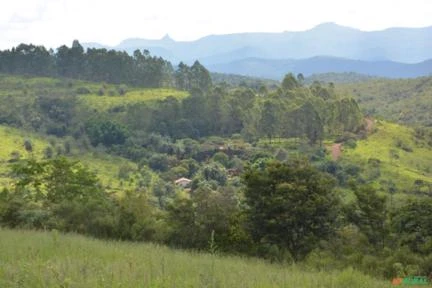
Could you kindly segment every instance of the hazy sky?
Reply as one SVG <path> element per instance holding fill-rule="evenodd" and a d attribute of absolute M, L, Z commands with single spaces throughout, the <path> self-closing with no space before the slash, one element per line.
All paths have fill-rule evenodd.
<path fill-rule="evenodd" d="M 124 39 L 133 37 L 155 39 L 161 38 L 168 33 L 174 40 L 193 40 L 209 34 L 220 34 L 242 32 L 274 32 L 307 30 L 320 23 L 331 22 L 364 30 L 379 30 L 391 27 L 419 27 L 432 26 L 432 0 L 426 0 L 263 0 L 177 0 L 31 0 L 3 0 L 0 7 L 0 49 L 9 48 L 20 43 L 33 43 L 55 48 L 63 44 L 71 45 L 73 39 L 78 39 L 82 42 L 97 42 L 114 46 Z"/>

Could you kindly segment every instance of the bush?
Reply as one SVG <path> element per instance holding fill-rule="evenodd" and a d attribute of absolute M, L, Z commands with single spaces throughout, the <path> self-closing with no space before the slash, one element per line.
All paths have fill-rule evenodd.
<path fill-rule="evenodd" d="M 76 92 L 78 95 L 82 95 L 91 94 L 91 91 L 86 87 L 80 87 L 76 89 Z"/>
<path fill-rule="evenodd" d="M 405 142 L 399 139 L 397 139 L 395 143 L 395 146 L 407 152 L 413 152 L 412 146 L 411 148 L 406 142 Z"/>
<path fill-rule="evenodd" d="M 154 170 L 164 172 L 168 170 L 169 166 L 169 160 L 167 155 L 163 154 L 155 154 L 151 156 L 148 163 L 150 168 Z"/>
<path fill-rule="evenodd" d="M 344 143 L 344 147 L 345 146 L 352 149 L 356 148 L 357 144 L 355 140 L 354 139 L 350 139 L 348 140 Z"/>
<path fill-rule="evenodd" d="M 24 147 L 27 152 L 32 152 L 33 150 L 33 146 L 31 140 L 27 139 L 24 142 Z"/>
<path fill-rule="evenodd" d="M 105 94 L 105 90 L 102 86 L 98 91 L 98 95 L 101 96 L 103 96 Z"/>
<path fill-rule="evenodd" d="M 125 85 L 119 85 L 121 86 L 117 87 L 117 91 L 120 96 L 124 96 L 127 92 L 127 86 Z"/>
<path fill-rule="evenodd" d="M 47 146 L 44 150 L 44 157 L 47 159 L 51 159 L 53 157 L 54 153 L 54 151 L 52 147 L 51 146 Z"/>

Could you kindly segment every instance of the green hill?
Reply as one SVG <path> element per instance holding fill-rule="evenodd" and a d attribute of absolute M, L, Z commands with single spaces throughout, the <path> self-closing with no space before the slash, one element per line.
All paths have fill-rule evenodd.
<path fill-rule="evenodd" d="M 414 129 L 400 125 L 381 121 L 377 121 L 374 126 L 374 132 L 365 139 L 357 141 L 355 148 L 350 148 L 345 145 L 342 160 L 357 164 L 363 167 L 363 177 L 367 182 L 372 183 L 378 188 L 387 193 L 390 187 L 395 186 L 398 192 L 413 193 L 429 193 L 432 186 L 432 147 L 423 139 L 416 137 Z"/>
<path fill-rule="evenodd" d="M 222 257 L 216 255 L 177 251 L 151 244 L 139 244 L 124 242 L 105 242 L 74 235 L 63 235 L 56 232 L 39 232 L 0 230 L 0 258 L 2 262 L 0 266 L 0 287 L 7 287 L 110 287 L 296 287 L 300 288 L 331 287 L 374 288 L 390 287 L 389 283 L 371 278 L 349 268 L 339 272 L 308 272 L 298 267 L 273 265 L 259 260 L 234 257 Z"/>
<path fill-rule="evenodd" d="M 38 159 L 46 158 L 46 149 L 51 149 L 54 156 L 58 154 L 69 157 L 74 160 L 78 160 L 88 167 L 92 171 L 96 173 L 103 186 L 109 191 L 118 191 L 136 188 L 143 173 L 139 173 L 137 164 L 123 158 L 109 155 L 95 150 L 82 152 L 72 140 L 72 144 L 66 144 L 69 140 L 51 136 L 47 137 L 17 129 L 0 125 L 0 187 L 8 187 L 12 181 L 8 174 L 10 170 L 8 164 L 18 159 L 23 159 L 31 157 Z M 25 141 L 30 141 L 32 148 L 32 152 L 26 151 L 24 144 Z M 120 177 L 122 169 L 127 171 L 127 176 Z M 66 154 L 65 145 L 70 145 L 70 151 Z M 150 178 L 157 177 L 153 173 L 148 172 Z"/>
<path fill-rule="evenodd" d="M 337 85 L 336 88 L 340 93 L 353 95 L 358 102 L 360 107 L 368 114 L 382 117 L 387 120 L 404 124 L 430 126 L 432 125 L 432 91 L 432 77 L 422 77 L 411 79 L 399 79 L 395 80 L 385 79 L 374 79 L 364 82 Z"/>

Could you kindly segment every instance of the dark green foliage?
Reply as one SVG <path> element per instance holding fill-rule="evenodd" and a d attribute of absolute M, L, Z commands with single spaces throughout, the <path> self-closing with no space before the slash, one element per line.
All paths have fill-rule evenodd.
<path fill-rule="evenodd" d="M 98 184 L 96 176 L 77 162 L 72 162 L 64 158 L 57 158 L 40 162 L 33 160 L 22 160 L 12 165 L 12 172 L 17 179 L 16 188 L 26 194 L 26 198 L 37 199 L 42 198 L 52 203 L 59 203 L 66 200 L 75 200 L 84 202 L 91 198 L 98 198 L 101 194 L 101 189 Z"/>
<path fill-rule="evenodd" d="M 157 222 L 158 218 L 157 211 L 150 203 L 148 195 L 143 192 L 138 193 L 127 191 L 124 197 L 119 200 L 119 211 L 118 234 L 121 239 L 129 239 L 135 241 L 147 241 L 156 240 L 157 226 Z"/>
<path fill-rule="evenodd" d="M 125 142 L 128 135 L 128 131 L 122 125 L 117 123 L 110 120 L 98 119 L 94 119 L 86 123 L 86 131 L 88 135 L 93 146 L 97 146 L 98 144 L 102 144 L 106 146 L 109 146 L 126 143 Z"/>
<path fill-rule="evenodd" d="M 95 81 L 103 81 L 117 84 L 124 83 L 141 86 L 152 87 L 161 87 L 172 86 L 173 68 L 169 62 L 157 57 L 151 57 L 148 51 L 135 51 L 132 57 L 125 52 L 119 52 L 114 50 L 98 49 L 92 48 L 85 51 L 78 41 L 74 40 L 71 48 L 64 45 L 56 49 L 56 52 L 52 51 L 48 51 L 42 46 L 38 46 L 21 44 L 17 47 L 10 50 L 0 51 L 0 73 L 23 74 L 41 76 L 56 76 Z M 79 94 L 89 94 L 85 87 L 80 87 L 75 91 Z M 120 95 L 124 95 L 126 89 L 119 89 Z M 99 94 L 103 94 L 100 89 Z"/>
<path fill-rule="evenodd" d="M 396 232 L 401 236 L 399 240 L 402 246 L 407 246 L 411 251 L 424 255 L 432 252 L 432 200 L 427 198 L 410 201 L 396 212 L 392 221 Z"/>
<path fill-rule="evenodd" d="M 33 75 L 48 76 L 55 72 L 55 59 L 52 55 L 52 51 L 47 51 L 45 47 L 25 44 L 21 44 L 10 50 L 0 51 L 0 71 L 4 73 L 22 74 Z"/>
<path fill-rule="evenodd" d="M 175 71 L 176 85 L 178 88 L 190 91 L 197 89 L 202 92 L 207 92 L 210 88 L 212 86 L 212 82 L 209 71 L 196 60 L 193 65 L 190 67 L 185 64 L 181 61 L 180 63 L 176 72 Z"/>
<path fill-rule="evenodd" d="M 33 146 L 31 141 L 27 139 L 24 142 L 24 147 L 27 152 L 32 152 L 33 150 Z"/>
<path fill-rule="evenodd" d="M 243 87 L 250 88 L 258 92 L 262 95 L 264 95 L 263 91 L 264 92 L 268 90 L 268 88 L 277 86 L 281 83 L 279 81 L 267 79 L 253 77 L 241 75 L 221 73 L 211 72 L 210 74 L 212 81 L 215 85 L 218 85 L 232 87 Z"/>
<path fill-rule="evenodd" d="M 12 165 L 12 172 L 15 178 L 15 189 L 11 191 L 4 190 L 1 194 L 0 205 L 0 223 L 12 227 L 23 227 L 33 229 L 57 229 L 63 231 L 79 232 L 99 237 L 115 237 L 116 215 L 114 204 L 109 196 L 103 192 L 95 175 L 77 162 L 70 161 L 65 158 L 57 158 L 39 162 L 35 160 L 23 160 Z"/>
<path fill-rule="evenodd" d="M 298 82 L 297 81 L 296 77 L 291 73 L 287 74 L 286 74 L 282 82 L 282 88 L 285 90 L 292 90 L 300 86 Z"/>
<path fill-rule="evenodd" d="M 149 167 L 153 169 L 154 170 L 163 172 L 169 169 L 169 160 L 167 155 L 163 154 L 154 154 L 150 157 L 149 162 Z"/>
<path fill-rule="evenodd" d="M 74 123 L 78 113 L 77 108 L 78 104 L 76 98 L 74 97 L 59 95 L 46 95 L 37 97 L 34 109 L 40 113 L 38 117 L 42 118 L 46 129 L 46 133 L 61 137 L 65 135 L 72 130 L 69 129 L 76 123 Z"/>
<path fill-rule="evenodd" d="M 50 202 L 57 203 L 64 201 L 73 200 L 85 202 L 92 198 L 96 199 L 101 196 L 102 192 L 95 175 L 77 162 L 71 162 L 65 158 L 56 158 L 47 162 L 45 169 L 45 173 L 47 173 L 43 180 L 46 186 L 46 197 Z"/>
<path fill-rule="evenodd" d="M 356 201 L 352 206 L 348 208 L 348 217 L 352 223 L 356 224 L 360 231 L 365 234 L 368 239 L 369 243 L 375 247 L 382 248 L 384 247 L 389 230 L 386 223 L 387 217 L 386 198 L 378 195 L 372 187 L 364 186 L 358 187 L 354 186 L 354 192 L 356 197 Z"/>
<path fill-rule="evenodd" d="M 432 77 L 417 77 L 419 78 L 401 79 L 372 79 L 358 83 L 350 83 L 337 85 L 336 90 L 346 94 L 352 94 L 354 98 L 359 104 L 364 112 L 375 117 L 382 117 L 390 121 L 406 124 L 427 127 L 432 125 L 432 115 L 430 112 L 432 109 L 432 101 L 430 101 L 430 97 L 432 89 Z"/>
<path fill-rule="evenodd" d="M 226 172 L 224 167 L 216 162 L 212 162 L 212 163 L 205 165 L 202 169 L 201 174 L 202 178 L 206 181 L 216 181 L 218 185 L 223 186 L 226 184 L 227 178 Z"/>
<path fill-rule="evenodd" d="M 90 94 L 91 92 L 88 88 L 84 87 L 80 87 L 76 89 L 76 93 L 79 95 L 83 95 Z"/>
<path fill-rule="evenodd" d="M 168 241 L 173 245 L 180 247 L 206 249 L 209 247 L 209 241 L 213 233 L 214 244 L 222 251 L 242 251 L 248 244 L 248 237 L 239 223 L 239 206 L 233 190 L 227 188 L 219 191 L 214 191 L 204 186 L 193 191 L 190 198 L 177 197 L 172 204 L 168 206 L 168 222 L 170 226 L 170 235 Z"/>
<path fill-rule="evenodd" d="M 267 136 L 270 142 L 277 132 L 277 116 L 278 118 L 277 111 L 277 106 L 269 100 L 265 102 L 262 109 L 260 124 L 259 128 L 260 134 L 264 136 Z"/>
<path fill-rule="evenodd" d="M 244 177 L 246 187 L 245 196 L 250 232 L 256 242 L 276 245 L 283 249 L 287 249 L 296 260 L 301 260 L 318 245 L 319 241 L 325 239 L 330 236 L 335 228 L 335 224 L 338 214 L 338 200 L 333 191 L 334 182 L 330 177 L 323 174 L 305 162 L 297 162 L 284 163 L 274 162 L 267 165 L 264 170 L 253 168 L 247 170 Z"/>

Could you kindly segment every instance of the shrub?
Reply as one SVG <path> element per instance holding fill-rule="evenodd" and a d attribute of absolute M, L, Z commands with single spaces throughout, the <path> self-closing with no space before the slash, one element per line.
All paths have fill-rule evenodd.
<path fill-rule="evenodd" d="M 32 152 L 33 150 L 33 146 L 31 140 L 27 139 L 24 142 L 24 147 L 27 152 Z"/>
<path fill-rule="evenodd" d="M 84 95 L 89 94 L 92 92 L 86 87 L 80 87 L 76 89 L 76 93 L 79 95 Z"/>
<path fill-rule="evenodd" d="M 119 85 L 121 86 L 117 87 L 117 91 L 120 96 L 124 96 L 127 92 L 127 86 L 125 85 Z"/>

